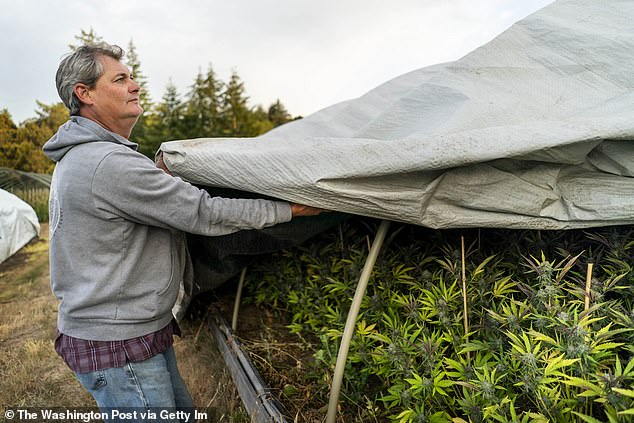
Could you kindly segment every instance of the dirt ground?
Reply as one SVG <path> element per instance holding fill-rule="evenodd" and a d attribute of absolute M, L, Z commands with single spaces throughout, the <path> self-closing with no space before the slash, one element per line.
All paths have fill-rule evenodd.
<path fill-rule="evenodd" d="M 0 378 L 2 382 L 0 392 L 0 422 L 4 417 L 4 411 L 12 408 L 23 407 L 60 407 L 64 408 L 93 407 L 94 401 L 54 351 L 53 342 L 56 332 L 57 303 L 49 287 L 48 252 L 48 225 L 42 224 L 40 237 L 34 240 L 19 252 L 0 264 Z M 183 338 L 176 338 L 175 345 L 180 370 L 192 394 L 196 408 L 207 412 L 209 422 L 244 422 L 249 420 L 223 361 L 205 325 L 197 318 L 191 317 L 182 322 Z"/>

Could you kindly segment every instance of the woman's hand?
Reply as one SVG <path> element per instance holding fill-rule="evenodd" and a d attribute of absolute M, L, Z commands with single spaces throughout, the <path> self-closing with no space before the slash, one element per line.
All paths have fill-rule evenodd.
<path fill-rule="evenodd" d="M 163 159 L 163 152 L 159 151 L 155 159 L 155 166 L 159 168 L 166 172 L 167 174 L 172 175 L 172 174 L 165 164 L 164 160 Z"/>
<path fill-rule="evenodd" d="M 313 216 L 318 215 L 325 211 L 323 209 L 310 206 L 293 203 L 291 203 L 291 209 L 293 217 L 304 216 Z"/>

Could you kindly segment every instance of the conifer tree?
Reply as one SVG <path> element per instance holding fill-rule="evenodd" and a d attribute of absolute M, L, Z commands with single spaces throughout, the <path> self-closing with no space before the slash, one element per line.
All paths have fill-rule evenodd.
<path fill-rule="evenodd" d="M 139 99 L 139 103 L 144 111 L 134 127 L 130 136 L 130 140 L 139 143 L 140 146 L 148 142 L 148 117 L 152 112 L 152 102 L 148 88 L 147 79 L 141 70 L 141 66 L 134 43 L 130 39 L 126 53 L 126 64 L 129 68 L 134 79 L 140 87 Z M 150 157 L 153 157 L 154 152 L 150 151 L 146 148 L 140 148 L 140 150 Z"/>
<path fill-rule="evenodd" d="M 260 104 L 251 111 L 254 124 L 257 135 L 263 134 L 274 128 L 273 123 L 269 120 L 268 115 L 268 111 L 264 109 Z"/>
<path fill-rule="evenodd" d="M 170 78 L 161 102 L 155 105 L 153 112 L 147 119 L 148 129 L 146 142 L 140 146 L 139 151 L 152 158 L 162 142 L 185 138 L 183 134 L 184 105 L 180 99 L 180 95 Z"/>
<path fill-rule="evenodd" d="M 292 120 L 292 118 L 290 114 L 278 98 L 275 103 L 271 104 L 268 110 L 268 119 L 273 125 L 275 127 L 279 126 Z"/>
<path fill-rule="evenodd" d="M 211 137 L 217 136 L 221 134 L 220 121 L 220 93 L 224 84 L 217 77 L 211 65 L 205 75 L 200 70 L 191 88 L 187 102 L 184 117 L 185 130 L 183 134 L 188 138 Z"/>
<path fill-rule="evenodd" d="M 249 137 L 258 135 L 257 126 L 252 112 L 247 105 L 248 99 L 245 93 L 245 89 L 244 84 L 236 72 L 234 71 L 231 76 L 222 95 L 222 105 L 224 136 L 243 137 Z"/>
<path fill-rule="evenodd" d="M 148 79 L 142 71 L 141 68 L 141 64 L 134 44 L 132 40 L 130 40 L 126 52 L 126 65 L 128 66 L 135 81 L 141 88 L 139 105 L 146 111 L 150 111 L 152 106 L 152 102 L 149 90 L 148 89 Z"/>
<path fill-rule="evenodd" d="M 170 78 L 161 102 L 156 108 L 157 125 L 162 129 L 162 137 L 166 140 L 180 139 L 183 135 L 182 130 L 184 106 L 180 98 L 180 94 Z"/>
<path fill-rule="evenodd" d="M 70 51 L 75 51 L 79 46 L 100 43 L 104 41 L 102 37 L 96 34 L 93 28 L 91 26 L 89 31 L 82 29 L 80 35 L 73 37 L 80 43 L 77 45 L 69 44 Z"/>

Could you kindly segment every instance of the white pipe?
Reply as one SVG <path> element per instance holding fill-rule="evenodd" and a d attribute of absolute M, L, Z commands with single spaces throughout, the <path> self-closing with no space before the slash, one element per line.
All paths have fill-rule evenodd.
<path fill-rule="evenodd" d="M 389 221 L 383 220 L 380 225 L 361 274 L 347 318 L 338 353 L 333 379 L 329 401 L 326 423 L 335 423 L 341 386 L 350 343 L 355 329 L 357 316 L 366 290 L 371 273 L 386 235 L 388 229 L 390 225 Z"/>
<path fill-rule="evenodd" d="M 237 328 L 237 324 L 240 304 L 243 287 L 247 269 L 245 266 L 242 270 L 240 277 L 235 299 L 233 313 L 231 329 L 235 332 Z"/>

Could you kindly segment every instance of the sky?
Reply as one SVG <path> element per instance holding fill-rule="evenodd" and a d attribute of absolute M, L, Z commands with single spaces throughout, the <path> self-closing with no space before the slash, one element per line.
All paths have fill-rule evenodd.
<path fill-rule="evenodd" d="M 160 101 L 170 80 L 184 98 L 199 71 L 206 72 L 211 65 L 221 80 L 227 81 L 234 70 L 242 79 L 251 106 L 261 105 L 266 108 L 279 99 L 293 116 L 307 116 L 327 106 L 360 96 L 379 85 L 407 72 L 434 64 L 456 60 L 489 41 L 519 20 L 549 4 L 552 0 L 181 0 L 0 0 L 0 50 L 3 54 L 0 64 L 0 109 L 8 109 L 16 124 L 35 116 L 36 100 L 49 104 L 60 101 L 55 88 L 54 77 L 58 64 L 82 30 L 92 30 L 106 41 L 125 48 L 133 41 L 152 100 Z"/>

